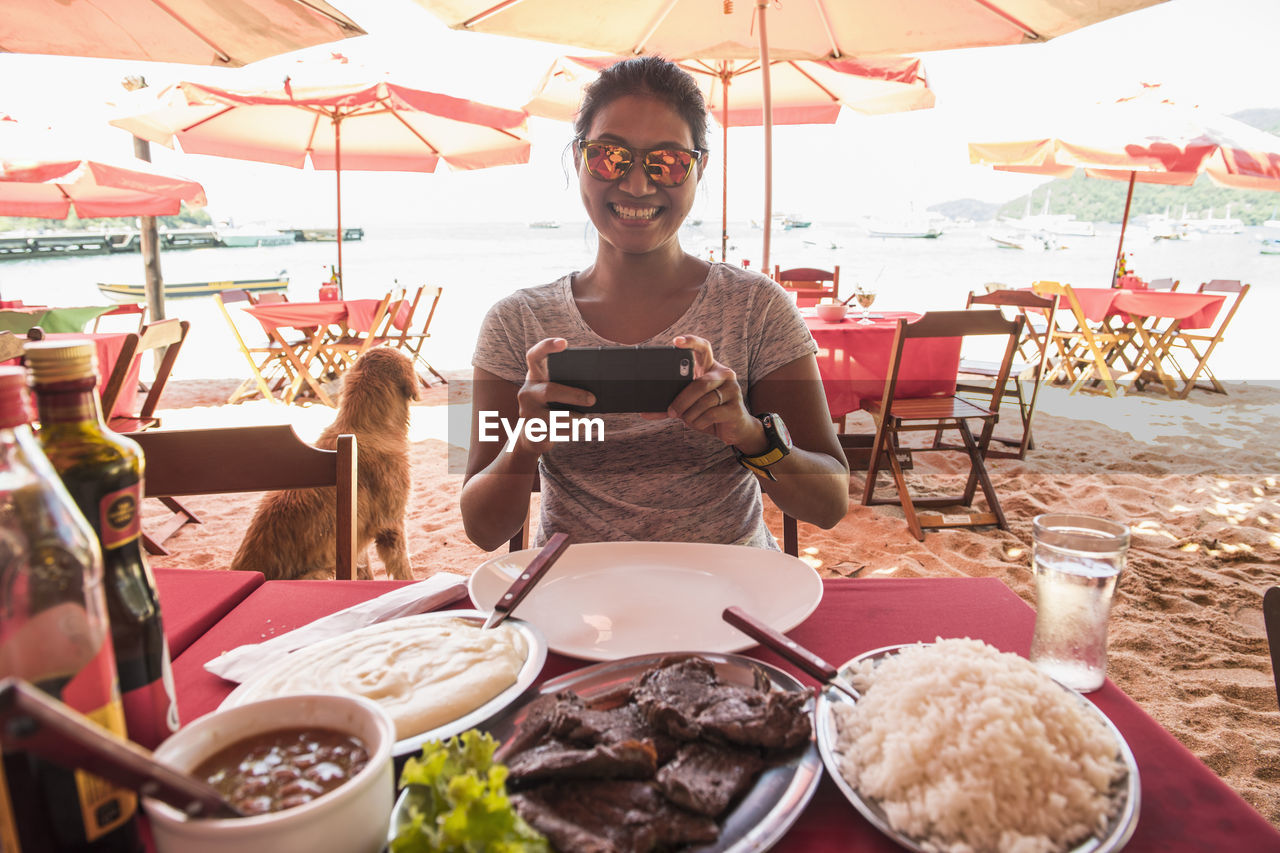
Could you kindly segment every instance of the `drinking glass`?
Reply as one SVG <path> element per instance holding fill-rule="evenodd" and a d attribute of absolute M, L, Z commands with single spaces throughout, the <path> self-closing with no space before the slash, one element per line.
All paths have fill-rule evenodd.
<path fill-rule="evenodd" d="M 875 300 L 876 296 L 874 291 L 863 289 L 859 289 L 856 294 L 856 300 L 862 309 L 862 317 L 859 321 L 859 324 L 866 325 L 873 323 L 869 316 L 869 309 Z"/>
<path fill-rule="evenodd" d="M 1106 675 L 1107 624 L 1114 591 L 1125 566 L 1130 535 L 1127 525 L 1092 516 L 1058 513 L 1038 515 L 1033 521 L 1033 571 L 1035 576 L 1037 609 L 1030 661 L 1061 684 L 1083 693 L 1101 688 Z"/>

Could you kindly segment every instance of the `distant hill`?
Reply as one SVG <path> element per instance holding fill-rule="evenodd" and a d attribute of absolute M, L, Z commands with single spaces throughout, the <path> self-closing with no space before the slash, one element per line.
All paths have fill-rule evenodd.
<path fill-rule="evenodd" d="M 979 222 L 995 219 L 1002 206 L 998 203 L 983 202 L 979 200 L 966 198 L 944 202 L 929 207 L 928 211 L 940 213 L 951 219 L 967 219 Z"/>
<path fill-rule="evenodd" d="M 1203 175 L 1193 186 L 1183 187 L 1135 183 L 1130 216 L 1166 213 L 1176 216 L 1186 210 L 1189 216 L 1202 216 L 1209 212 L 1218 217 L 1225 216 L 1229 204 L 1231 216 L 1241 219 L 1246 225 L 1257 225 L 1266 220 L 1280 218 L 1280 192 L 1229 189 L 1217 185 Z M 1050 182 L 1032 193 L 1032 212 L 1043 212 L 1045 194 L 1049 195 L 1049 213 L 1073 213 L 1079 220 L 1117 223 L 1122 219 L 1127 182 L 1087 178 L 1080 172 L 1069 178 Z M 1280 135 L 1280 109 L 1256 108 L 1233 113 L 1231 117 L 1257 128 Z M 1026 212 L 1027 196 L 1023 195 L 999 207 L 999 216 L 1020 217 Z M 961 204 L 968 200 L 960 200 L 949 204 Z"/>

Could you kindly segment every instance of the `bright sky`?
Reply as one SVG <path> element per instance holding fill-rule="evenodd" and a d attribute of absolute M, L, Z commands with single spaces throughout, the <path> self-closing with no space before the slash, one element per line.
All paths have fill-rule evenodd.
<path fill-rule="evenodd" d="M 846 112 L 835 126 L 775 127 L 774 210 L 839 222 L 873 211 L 918 209 L 960 196 L 1005 202 L 1044 180 L 1003 174 L 968 164 L 965 142 L 1002 117 L 1113 97 L 1136 90 L 1141 82 L 1160 82 L 1177 100 L 1225 113 L 1251 107 L 1280 107 L 1274 56 L 1280 17 L 1278 0 L 1171 0 L 1163 4 L 1090 27 L 1041 45 L 943 52 L 923 55 L 937 102 L 935 110 L 868 118 Z M 408 85 L 508 106 L 523 105 L 556 54 L 584 51 L 545 44 L 450 31 L 410 0 L 330 0 L 372 34 L 341 42 L 336 48 L 354 60 L 395 74 Z M 575 188 L 566 179 L 560 155 L 571 133 L 567 124 L 531 118 L 534 147 L 530 165 L 460 173 L 343 173 L 344 223 L 364 227 L 421 221 L 583 219 Z M 142 73 L 154 87 L 181 79 L 215 79 L 230 85 L 236 72 L 188 66 L 0 54 L 0 76 L 6 83 L 0 109 L 25 122 L 50 124 L 82 138 L 89 154 L 132 152 L 128 134 L 106 125 L 107 101 L 120 96 L 123 76 Z M 334 180 L 331 173 L 175 153 L 153 145 L 156 165 L 204 182 L 213 216 L 300 226 L 332 224 Z M 744 128 L 729 131 L 730 218 L 759 219 L 762 211 L 761 131 Z M 718 220 L 720 208 L 719 164 L 708 170 L 694 215 Z M 814 150 L 839 153 L 821 158 L 829 170 L 818 175 Z M 714 131 L 713 158 L 721 156 L 719 130 Z M 334 47 L 313 48 L 323 57 Z"/>

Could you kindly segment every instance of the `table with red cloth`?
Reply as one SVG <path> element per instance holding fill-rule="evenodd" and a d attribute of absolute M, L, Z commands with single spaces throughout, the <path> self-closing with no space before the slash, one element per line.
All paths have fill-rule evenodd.
<path fill-rule="evenodd" d="M 870 324 L 860 324 L 858 315 L 851 311 L 843 321 L 828 322 L 814 316 L 806 316 L 805 321 L 819 348 L 817 361 L 832 419 L 838 419 L 860 408 L 865 399 L 877 400 L 882 396 L 888 372 L 894 336 L 898 319 L 916 320 L 920 314 L 908 312 L 876 312 Z M 954 393 L 959 365 L 960 339 L 920 338 L 905 342 L 898 386 L 898 396 L 912 397 Z"/>
<path fill-rule="evenodd" d="M 264 581 L 263 573 L 254 571 L 207 571 L 156 567 L 152 569 L 162 608 L 161 612 L 164 631 L 171 656 L 177 657 Z"/>
<path fill-rule="evenodd" d="M 813 614 L 788 636 L 835 664 L 882 646 L 948 637 L 978 637 L 1002 650 L 1027 655 L 1033 630 L 1034 611 L 997 578 L 879 579 L 825 579 L 823 600 Z M 1141 818 L 1126 851 L 1280 850 L 1280 833 L 1109 680 L 1089 697 L 1121 731 L 1139 764 L 1141 780 Z M 381 581 L 271 581 L 261 584 L 173 661 L 181 717 L 186 723 L 215 708 L 236 686 L 203 670 L 204 662 L 238 645 L 261 641 L 342 608 L 372 598 L 404 583 Z M 901 850 L 861 817 L 825 775 L 815 796 L 774 850 L 790 853 Z M 588 663 L 551 653 L 540 677 L 541 681 L 576 670 Z M 793 673 L 795 669 L 770 652 L 755 648 L 745 653 Z"/>
<path fill-rule="evenodd" d="M 92 342 L 96 349 L 99 377 L 97 388 L 100 394 L 112 373 L 126 341 L 132 333 L 124 332 L 102 332 L 98 333 L 47 333 L 42 340 L 57 342 Z M 135 404 L 137 399 L 142 358 L 135 355 L 131 363 L 111 412 L 103 412 L 104 418 L 112 416 L 131 417 L 136 414 Z"/>
<path fill-rule="evenodd" d="M 333 406 L 333 400 L 323 386 L 324 382 L 339 376 L 349 362 L 335 351 L 340 346 L 351 341 L 368 340 L 379 331 L 374 325 L 382 325 L 376 313 L 382 299 L 351 299 L 309 302 L 284 302 L 260 303 L 244 309 L 258 320 L 269 337 L 279 345 L 294 369 L 294 379 L 283 391 L 282 400 L 287 403 L 293 402 L 305 386 L 323 403 Z M 409 319 L 409 304 L 402 298 L 388 306 L 392 327 L 403 330 Z M 282 333 L 282 329 L 295 329 L 305 333 L 301 340 L 290 340 Z"/>
<path fill-rule="evenodd" d="M 1105 324 L 1115 317 L 1123 324 L 1118 330 L 1137 352 L 1133 357 L 1125 355 L 1125 345 L 1115 348 L 1112 357 L 1124 357 L 1128 374 L 1135 385 L 1140 385 L 1145 370 L 1150 368 L 1170 396 L 1184 396 L 1189 389 L 1187 378 L 1171 359 L 1169 351 L 1180 330 L 1206 329 L 1212 326 L 1226 299 L 1226 294 L 1110 288 L 1072 288 L 1086 320 Z"/>

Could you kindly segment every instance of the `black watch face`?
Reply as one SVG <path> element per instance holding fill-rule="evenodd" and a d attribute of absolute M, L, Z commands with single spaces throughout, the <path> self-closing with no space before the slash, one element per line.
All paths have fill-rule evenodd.
<path fill-rule="evenodd" d="M 768 417 L 769 423 L 779 438 L 783 447 L 790 449 L 793 444 L 789 431 L 781 418 L 775 414 L 770 414 Z"/>

